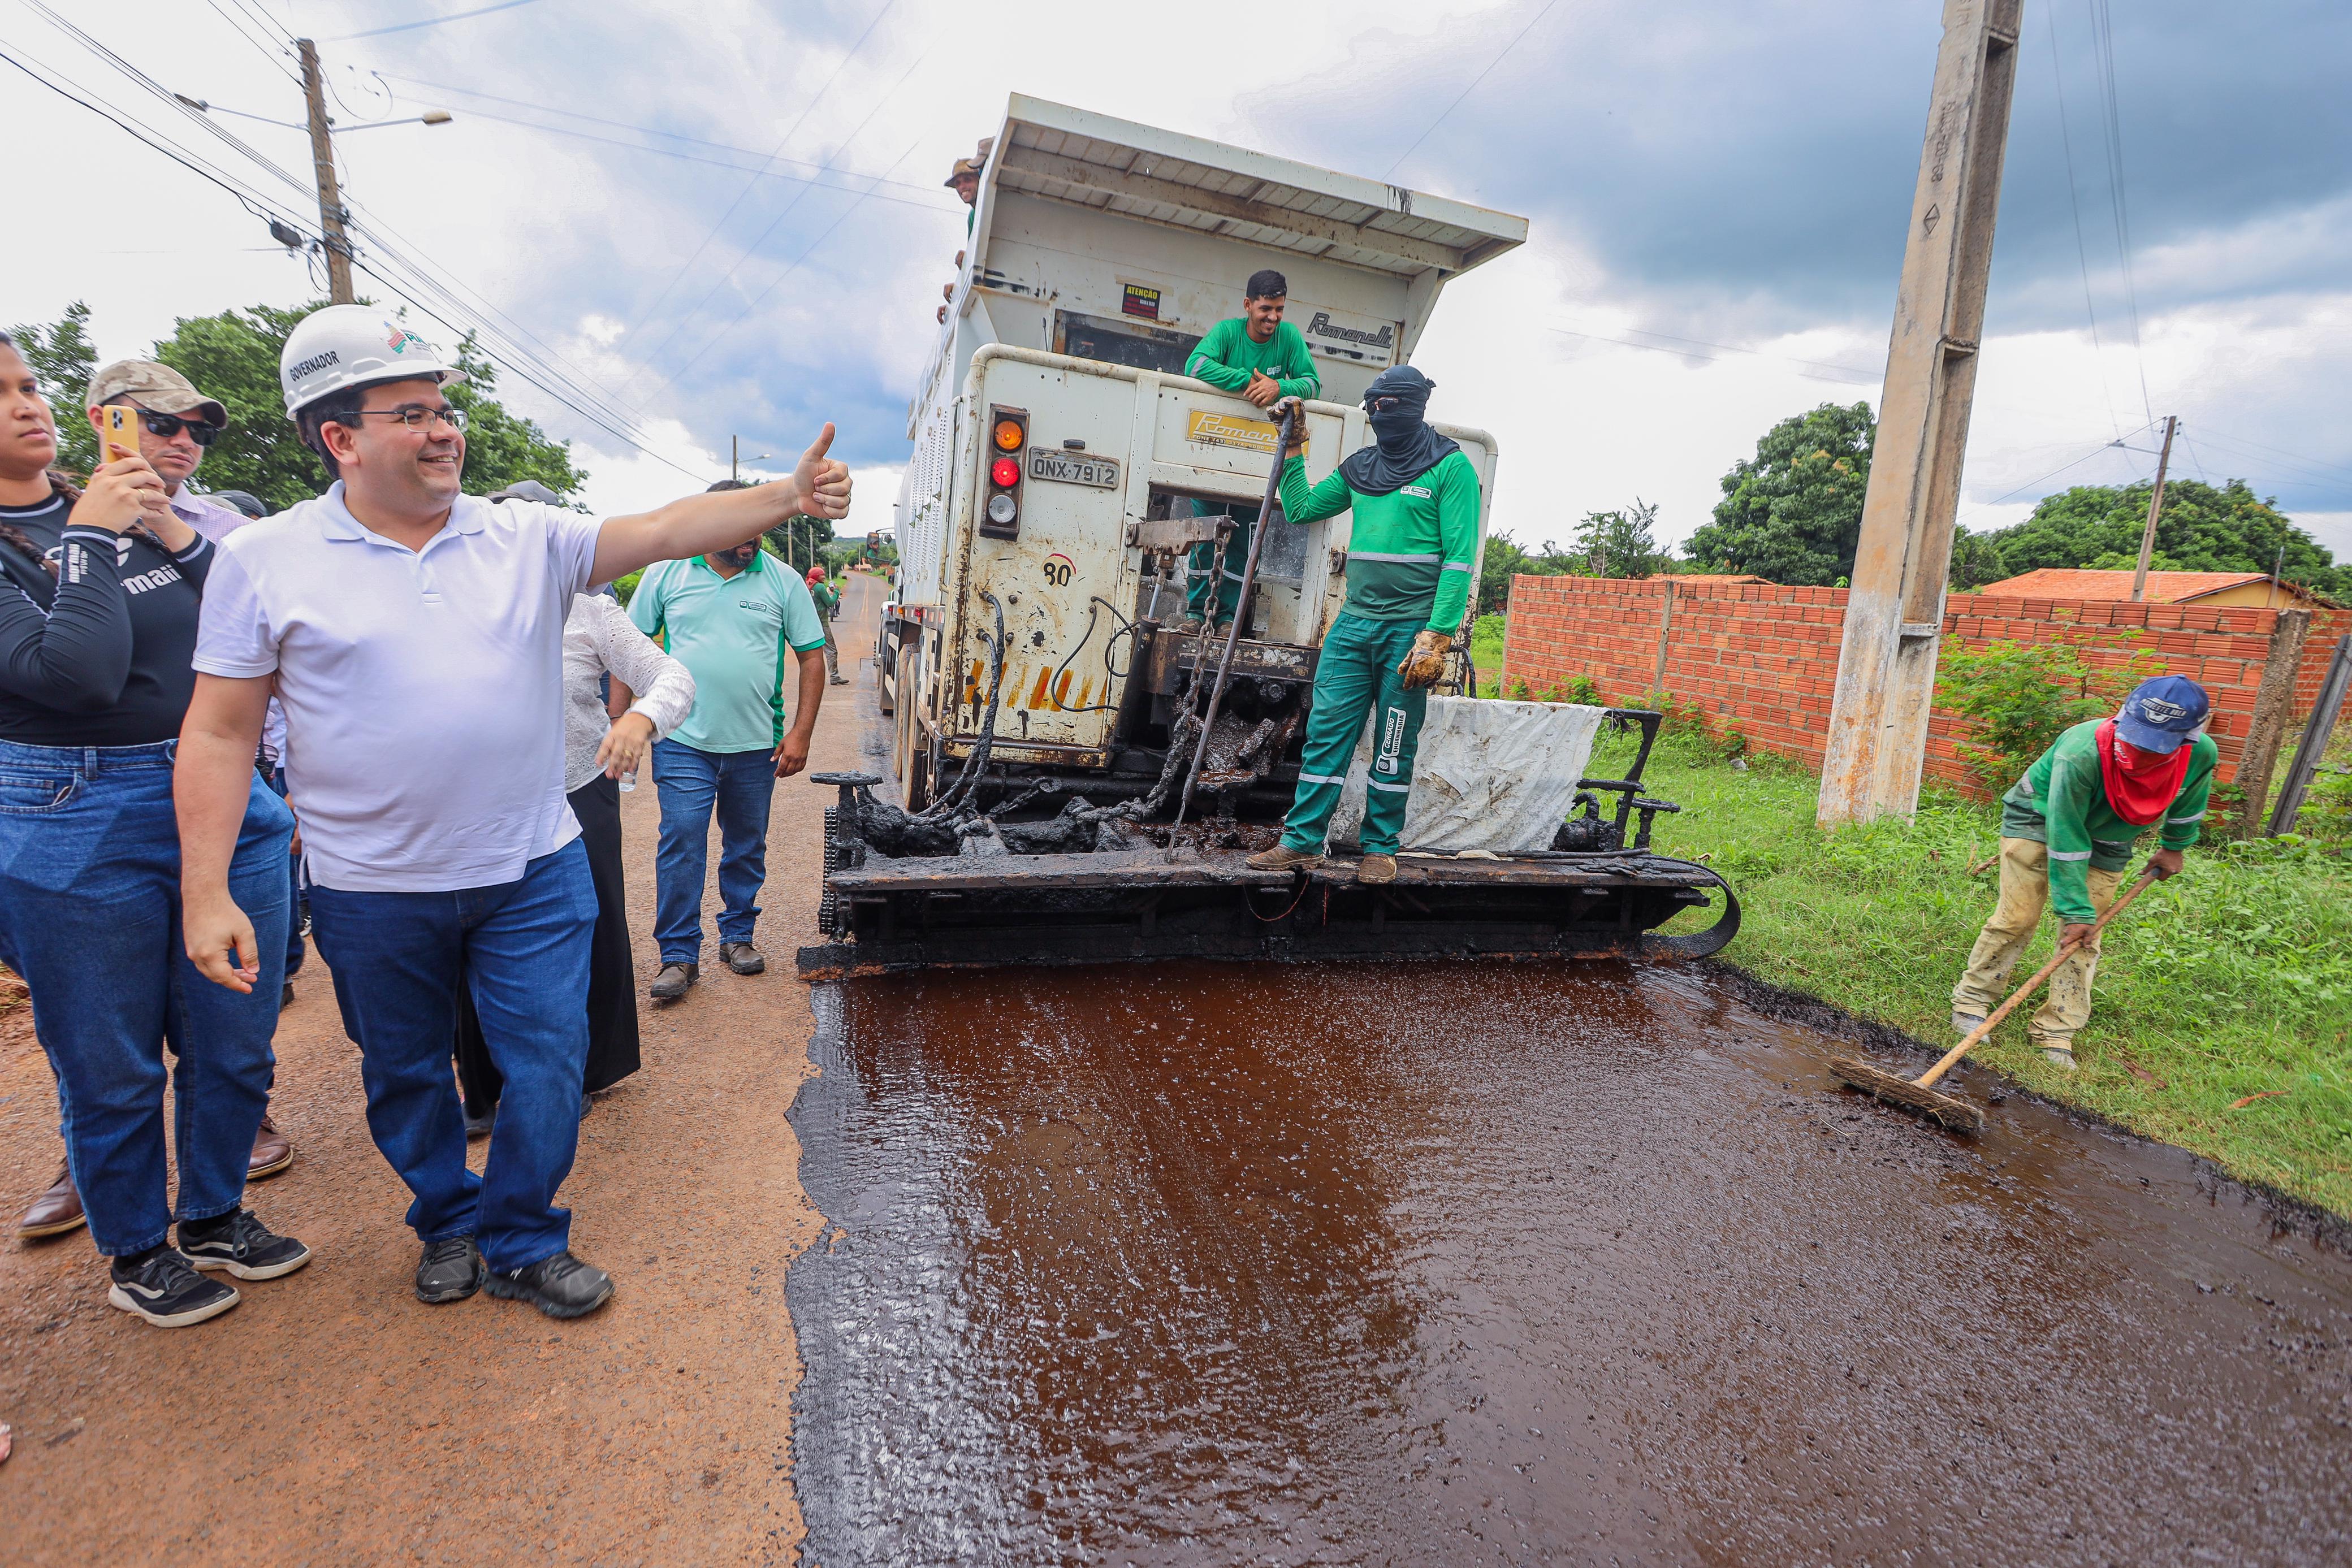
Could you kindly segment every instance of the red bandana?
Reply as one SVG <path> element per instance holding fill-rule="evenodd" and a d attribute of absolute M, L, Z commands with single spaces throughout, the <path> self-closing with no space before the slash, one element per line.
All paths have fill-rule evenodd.
<path fill-rule="evenodd" d="M 2182 744 L 2161 766 L 2137 773 L 2124 770 L 2116 754 L 2116 722 L 2111 719 L 2102 722 L 2095 734 L 2105 789 L 2110 806 L 2125 821 L 2141 827 L 2156 824 L 2178 796 L 2184 782 L 2194 743 Z"/>

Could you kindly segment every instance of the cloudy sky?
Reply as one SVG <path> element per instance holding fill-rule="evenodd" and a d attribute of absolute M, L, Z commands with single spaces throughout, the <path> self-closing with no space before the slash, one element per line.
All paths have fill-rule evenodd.
<path fill-rule="evenodd" d="M 301 116 L 287 38 L 317 38 L 345 126 L 448 109 L 452 124 L 389 126 L 338 138 L 349 196 L 369 231 L 362 290 L 490 326 L 509 344 L 508 400 L 574 443 L 599 509 L 649 505 L 724 473 L 730 434 L 751 454 L 795 451 L 829 417 L 862 481 L 856 524 L 887 524 L 910 396 L 964 214 L 940 180 L 1018 90 L 1527 214 L 1530 244 L 1450 287 L 1416 359 L 1440 383 L 1438 413 L 1500 437 L 1496 524 L 1528 543 L 1567 538 L 1583 512 L 1647 497 L 1677 539 L 1706 517 L 1723 472 L 1773 420 L 1824 401 L 1875 400 L 1940 20 L 1928 0 L 1295 1 L 1220 33 L 1222 11 L 1069 3 L 726 0 L 617 6 L 569 0 L 0 0 L 0 47 L 271 204 L 299 211 L 308 146 L 300 132 L 215 111 L 210 120 L 283 176 L 134 79 L 270 120 Z M 2262 0 L 2221 13 L 2190 0 L 2029 0 L 1961 520 L 1978 529 L 2017 520 L 2049 490 L 2153 472 L 2151 419 L 2182 416 L 2178 473 L 2249 479 L 2343 556 L 2352 556 L 2352 103 L 2336 77 L 2352 53 L 2352 10 L 2336 0 Z M 140 352 L 177 317 L 322 291 L 235 196 L 10 68 L 0 68 L 20 168 L 49 172 L 45 193 L 25 184 L 0 320 L 41 320 L 86 298 L 105 355 Z"/>

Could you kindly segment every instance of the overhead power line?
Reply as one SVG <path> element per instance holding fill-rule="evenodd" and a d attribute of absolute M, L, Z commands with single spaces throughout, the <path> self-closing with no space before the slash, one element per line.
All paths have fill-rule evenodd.
<path fill-rule="evenodd" d="M 430 265 L 410 260 L 400 247 L 406 245 L 370 215 L 352 225 L 379 254 L 373 264 L 363 256 L 358 265 L 395 298 L 460 337 L 471 329 L 500 368 L 627 445 L 698 480 L 706 477 L 656 451 L 626 415 L 600 405 L 599 395 L 548 362 L 562 360 L 486 298 L 459 283 L 456 290 L 442 283 Z M 15 55 L 0 51 L 1 58 L 236 197 L 258 217 L 279 219 L 302 234 L 299 207 L 290 208 L 88 91 L 72 91 L 61 72 L 53 79 Z M 142 88 L 169 99 L 169 91 L 53 14 L 52 22 Z M 223 140 L 283 180 L 287 172 L 235 137 L 223 134 Z"/>
<path fill-rule="evenodd" d="M 472 18 L 531 4 L 534 0 L 498 0 L 498 2 L 471 10 L 388 26 L 322 40 L 328 42 L 353 41 L 431 27 Z"/>
<path fill-rule="evenodd" d="M 1558 0 L 1547 0 L 1542 9 L 1505 46 L 1472 80 L 1395 160 L 1382 176 L 1384 180 L 1393 175 L 1405 161 L 1486 78 L 1535 26 L 1547 17 L 1558 4 Z"/>
<path fill-rule="evenodd" d="M 2124 141 L 2119 110 L 2119 90 L 2115 68 L 2112 18 L 2107 0 L 2084 0 L 2090 14 L 2099 68 L 2095 78 L 2101 89 L 2112 207 L 2126 305 L 2145 413 L 2151 425 L 2155 419 L 2146 381 L 2144 347 L 2136 288 L 2125 172 Z"/>
<path fill-rule="evenodd" d="M 2063 60 L 2059 52 L 2053 4 L 2043 7 L 2050 44 L 2064 166 L 2086 310 L 2097 365 L 2102 384 L 2103 399 L 2119 437 L 2121 434 L 2119 419 L 2115 414 L 2111 387 L 2107 381 L 2087 264 L 2087 248 L 2083 228 L 2064 95 Z"/>
<path fill-rule="evenodd" d="M 788 164 L 820 173 L 832 171 L 845 179 L 874 181 L 877 176 L 805 160 L 793 159 L 677 131 L 630 123 L 568 109 L 509 98 L 452 84 L 437 82 L 391 72 L 373 72 L 386 80 L 577 120 L 646 136 L 659 137 L 773 163 Z M 953 205 L 939 186 L 914 182 L 885 181 L 886 184 L 934 198 L 919 204 L 945 213 Z M 565 129 L 476 109 L 468 111 L 473 116 L 563 134 L 583 135 Z M 597 137 L 586 139 L 673 157 L 687 156 L 670 149 L 645 146 Z M 715 160 L 692 160 L 747 172 L 743 165 Z M 852 184 L 831 188 L 856 190 Z M 771 175 L 776 178 L 797 178 L 790 175 Z"/>
<path fill-rule="evenodd" d="M 639 330 L 646 327 L 689 270 L 697 264 L 758 183 L 756 171 L 717 220 L 709 227 L 688 257 L 671 275 L 655 298 L 615 342 L 615 355 L 625 352 Z M 897 0 L 887 1 L 779 139 L 765 162 L 774 162 L 881 22 L 896 5 Z M 664 340 L 664 345 L 675 336 L 681 320 Z M 805 189 L 793 197 L 795 206 Z"/>
<path fill-rule="evenodd" d="M 690 370 L 739 323 L 761 305 L 774 290 L 832 236 L 863 203 L 864 196 L 847 205 L 824 232 L 803 248 L 803 252 L 731 319 L 704 341 L 703 346 L 677 371 L 662 378 L 654 390 L 671 383 Z M 929 134 L 928 131 L 919 134 L 889 168 L 894 171 L 912 155 Z"/>
<path fill-rule="evenodd" d="M 677 320 L 662 340 L 645 358 L 650 363 L 709 302 L 720 289 L 732 280 L 745 261 L 750 260 L 768 239 L 797 208 L 807 193 L 809 187 L 803 186 L 730 267 L 725 274 L 711 286 L 696 304 Z M 839 150 L 845 152 L 890 102 L 928 57 L 928 49 L 915 59 L 887 92 L 877 96 L 866 114 L 839 144 Z M 682 366 L 654 384 L 657 387 L 670 383 L 688 367 Z M 699 360 L 712 344 L 709 341 L 688 361 L 688 365 Z M 860 195 L 845 209 L 844 215 L 862 204 L 866 197 Z M 905 159 L 905 153 L 881 177 L 887 178 Z M 730 319 L 730 326 L 748 313 L 748 309 Z M 642 403 L 630 405 L 642 409 Z"/>

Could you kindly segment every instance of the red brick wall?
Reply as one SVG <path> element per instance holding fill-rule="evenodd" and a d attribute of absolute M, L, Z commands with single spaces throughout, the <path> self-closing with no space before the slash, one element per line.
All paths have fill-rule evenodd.
<path fill-rule="evenodd" d="M 1514 579 L 1504 667 L 1506 684 L 1524 679 L 1538 692 L 1581 674 L 1590 677 L 1612 702 L 1635 704 L 1659 687 L 1723 723 L 1737 721 L 1752 745 L 1821 766 L 1847 591 L 1757 584 L 1688 583 L 1523 575 Z M 2167 672 L 2197 679 L 2211 695 L 2224 779 L 2234 778 L 2278 612 L 2264 610 L 1953 595 L 1947 601 L 1944 643 L 1979 648 L 1993 642 L 2073 643 L 2092 665 L 2119 665 L 2139 652 L 2153 655 Z M 2352 628 L 2352 612 L 2316 612 L 2298 677 L 2298 727 L 2315 696 L 2336 639 Z M 1963 786 L 1975 782 L 1959 758 L 1963 723 L 1939 708 L 1930 719 L 1927 775 Z M 1657 679 L 1660 634 L 1669 589 L 1675 593 L 1663 683 Z"/>

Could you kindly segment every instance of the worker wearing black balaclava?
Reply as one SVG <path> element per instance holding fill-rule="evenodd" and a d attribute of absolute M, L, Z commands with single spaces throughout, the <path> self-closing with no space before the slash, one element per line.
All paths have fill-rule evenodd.
<path fill-rule="evenodd" d="M 1411 366 L 1383 371 L 1366 390 L 1364 405 L 1375 438 L 1310 489 L 1305 474 L 1306 420 L 1297 420 L 1296 443 L 1285 455 L 1280 488 L 1284 513 L 1292 523 L 1309 523 L 1353 509 L 1346 561 L 1347 600 L 1320 646 L 1297 790 L 1280 844 L 1250 859 L 1258 869 L 1286 869 L 1319 863 L 1327 829 L 1370 713 L 1378 710 L 1357 879 L 1374 883 L 1391 882 L 1429 685 L 1435 685 L 1465 611 L 1478 549 L 1479 480 L 1466 455 L 1423 419 L 1433 382 Z"/>

